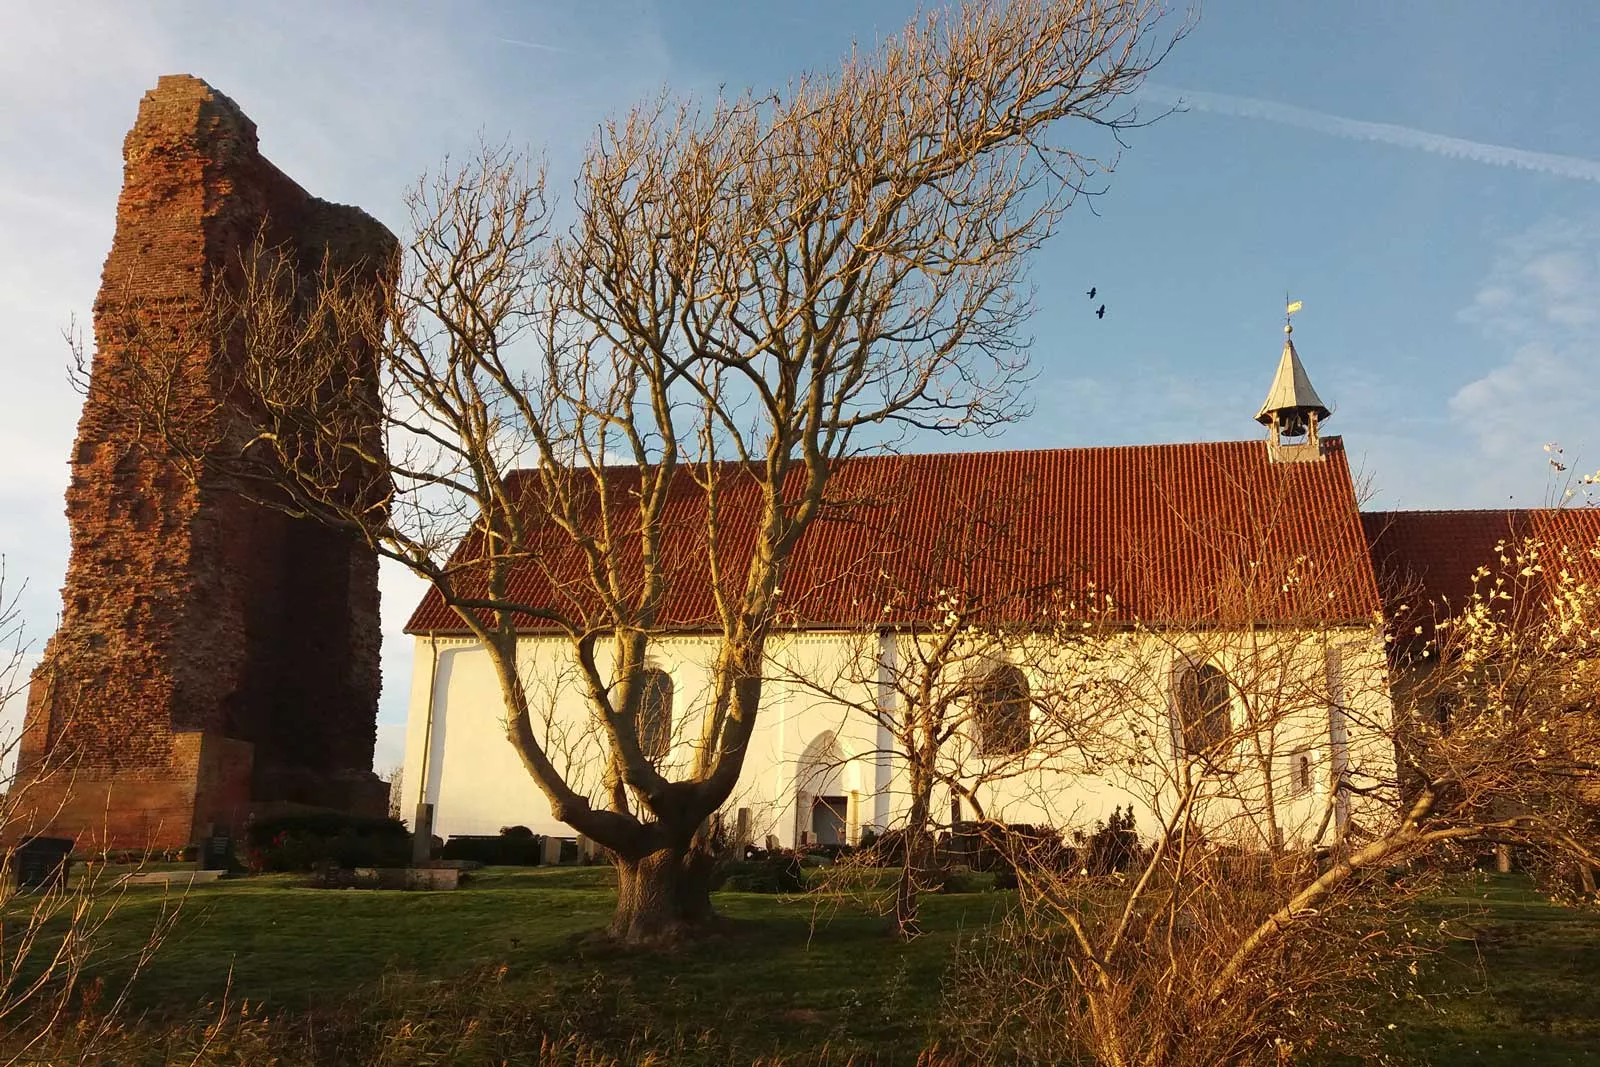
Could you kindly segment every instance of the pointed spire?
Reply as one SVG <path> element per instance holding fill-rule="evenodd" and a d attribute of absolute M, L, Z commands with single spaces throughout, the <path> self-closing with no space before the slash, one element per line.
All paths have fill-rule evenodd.
<path fill-rule="evenodd" d="M 1285 323 L 1285 341 L 1277 371 L 1266 399 L 1255 417 L 1260 424 L 1271 426 L 1276 423 L 1286 435 L 1297 436 L 1305 432 L 1312 415 L 1318 422 L 1332 415 L 1314 389 L 1292 341 L 1292 325 Z"/>

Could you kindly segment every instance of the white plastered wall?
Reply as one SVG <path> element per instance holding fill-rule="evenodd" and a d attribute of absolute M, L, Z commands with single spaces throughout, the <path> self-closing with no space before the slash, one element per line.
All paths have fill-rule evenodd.
<path fill-rule="evenodd" d="M 724 810 L 750 809 L 752 840 L 794 845 L 808 824 L 807 798 L 823 791 L 849 798 L 849 836 L 868 826 L 889 827 L 906 809 L 905 772 L 878 724 L 792 679 L 811 678 L 861 704 L 888 699 L 878 661 L 895 654 L 894 639 L 822 632 L 779 636 L 768 645 L 776 669 L 764 688 L 762 710 L 738 788 Z M 552 818 L 548 804 L 505 736 L 503 700 L 488 654 L 469 639 L 418 636 L 406 740 L 404 813 L 409 816 L 420 798 L 434 804 L 436 834 L 493 834 L 506 825 L 525 825 L 537 833 L 572 834 Z M 1312 759 L 1314 785 L 1301 795 L 1275 797 L 1281 831 L 1290 843 L 1309 840 L 1324 821 L 1339 773 L 1364 785 L 1394 779 L 1394 753 L 1387 736 L 1391 712 L 1382 646 L 1368 630 L 1348 630 L 1329 635 L 1285 634 L 1281 653 L 1287 674 L 1306 677 L 1305 692 L 1325 691 L 1274 726 L 1274 743 L 1282 757 L 1304 750 Z M 988 816 L 1006 821 L 1088 829 L 1119 806 L 1132 805 L 1145 835 L 1158 823 L 1171 795 L 1152 785 L 1177 757 L 1171 727 L 1170 673 L 1180 654 L 1153 636 L 1101 659 L 1099 667 L 1121 683 L 1120 701 L 1141 693 L 1121 741 L 1124 751 L 1148 753 L 1155 768 L 1065 773 L 1055 754 L 1024 761 L 976 789 Z M 571 665 L 570 647 L 560 638 L 528 637 L 520 643 L 520 666 L 537 716 L 536 731 L 579 790 L 598 798 L 601 739 Z M 691 762 L 709 689 L 714 639 L 677 635 L 652 642 L 650 661 L 673 679 L 673 746 L 666 763 L 668 772 Z M 1359 823 L 1392 817 L 1394 800 L 1377 793 L 1338 813 Z M 1239 802 L 1216 801 L 1207 812 L 1220 823 L 1237 821 Z M 1231 661 L 1226 644 L 1209 654 L 1230 677 L 1251 672 Z M 947 819 L 949 794 L 934 796 L 934 812 Z M 1292 766 L 1285 759 L 1274 764 L 1287 782 Z M 1130 733 L 1137 721 L 1149 727 L 1143 736 Z M 1246 701 L 1239 699 L 1234 717 L 1241 722 Z M 1262 642 L 1257 636 L 1250 645 L 1259 659 Z"/>

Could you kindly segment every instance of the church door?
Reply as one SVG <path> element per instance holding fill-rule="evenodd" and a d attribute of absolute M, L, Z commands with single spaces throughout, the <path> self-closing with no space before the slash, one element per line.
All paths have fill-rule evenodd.
<path fill-rule="evenodd" d="M 847 842 L 847 820 L 848 798 L 843 796 L 820 796 L 814 798 L 812 804 L 811 840 L 820 845 L 841 845 Z"/>

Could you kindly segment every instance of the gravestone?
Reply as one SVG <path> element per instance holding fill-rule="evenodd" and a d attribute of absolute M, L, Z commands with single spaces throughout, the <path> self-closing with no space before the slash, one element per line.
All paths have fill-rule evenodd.
<path fill-rule="evenodd" d="M 227 871 L 233 868 L 233 838 L 226 834 L 214 834 L 203 839 L 198 850 L 197 864 L 198 870 L 211 871 Z"/>
<path fill-rule="evenodd" d="M 23 840 L 13 852 L 13 861 L 17 888 L 23 890 L 47 890 L 58 887 L 63 889 L 67 887 L 71 852 L 74 845 L 74 839 L 43 836 L 33 836 Z"/>
<path fill-rule="evenodd" d="M 412 860 L 413 866 L 420 866 L 432 858 L 433 844 L 434 804 L 423 801 L 416 806 L 414 822 Z"/>
<path fill-rule="evenodd" d="M 541 863 L 545 865 L 556 865 L 561 864 L 562 840 L 557 837 L 546 835 L 541 840 Z"/>

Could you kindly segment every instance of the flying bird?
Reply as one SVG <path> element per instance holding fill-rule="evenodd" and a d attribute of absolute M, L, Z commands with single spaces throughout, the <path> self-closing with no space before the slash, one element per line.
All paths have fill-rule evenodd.
<path fill-rule="evenodd" d="M 1095 298 L 1097 291 L 1097 287 L 1092 287 L 1087 293 L 1088 298 L 1092 300 Z"/>
<path fill-rule="evenodd" d="M 1103 319 L 1106 311 L 1106 307 L 1103 303 L 1095 312 L 1097 319 Z"/>

